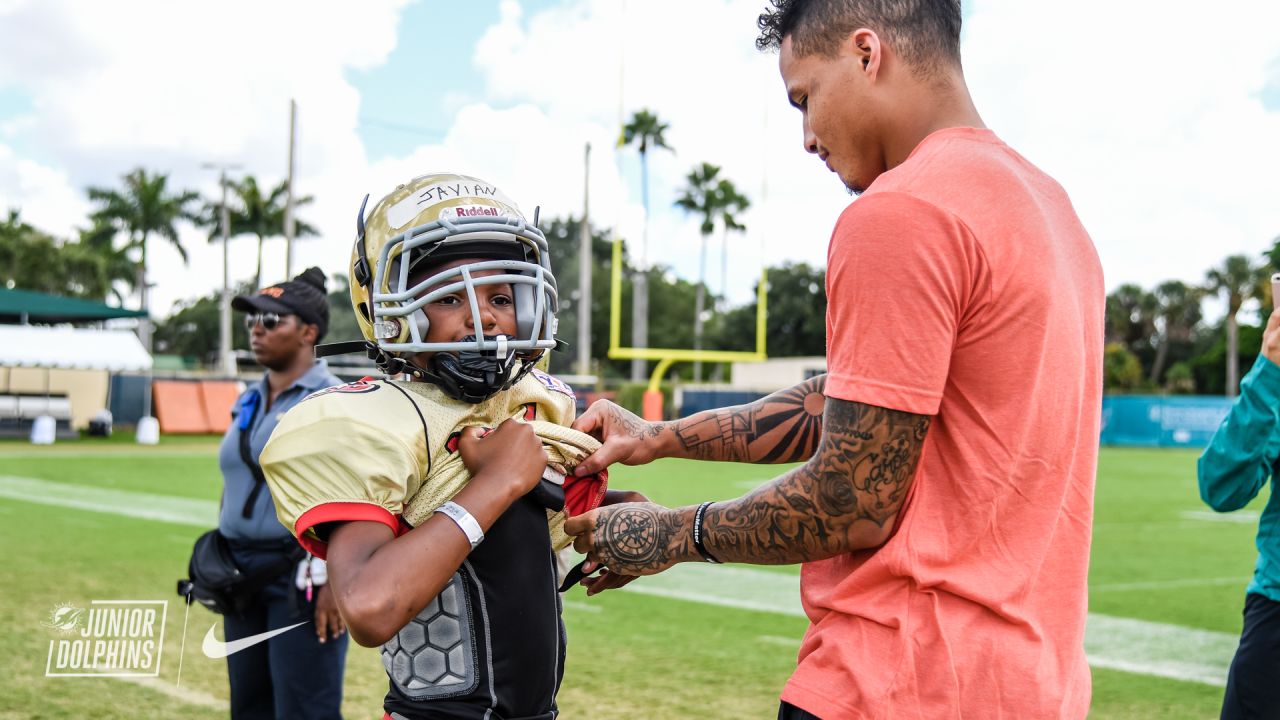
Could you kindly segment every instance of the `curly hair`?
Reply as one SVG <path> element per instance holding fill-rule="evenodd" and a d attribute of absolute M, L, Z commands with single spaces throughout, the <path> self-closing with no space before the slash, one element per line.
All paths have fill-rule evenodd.
<path fill-rule="evenodd" d="M 829 57 L 836 54 L 840 45 L 849 34 L 861 27 L 872 29 L 881 35 L 907 63 L 921 70 L 929 71 L 948 64 L 958 65 L 961 22 L 961 0 L 771 0 L 773 7 L 760 14 L 757 22 L 760 32 L 755 44 L 760 51 L 779 49 L 784 37 L 790 36 L 794 52 L 799 56 L 818 54 Z"/>

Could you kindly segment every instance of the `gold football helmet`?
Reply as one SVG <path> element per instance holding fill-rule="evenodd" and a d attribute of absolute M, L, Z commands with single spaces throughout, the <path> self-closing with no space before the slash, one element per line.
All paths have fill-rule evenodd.
<path fill-rule="evenodd" d="M 455 174 L 434 174 L 417 177 L 383 197 L 366 216 L 364 198 L 358 219 L 358 235 L 352 252 L 350 292 L 355 315 L 371 354 L 388 373 L 408 372 L 439 385 L 451 396 L 475 403 L 515 383 L 548 350 L 556 348 L 557 289 L 544 234 L 533 223 L 527 222 L 515 204 L 495 186 L 478 178 Z M 456 342 L 425 342 L 430 324 L 423 307 L 441 297 L 461 291 L 468 297 L 478 335 Z M 474 288 L 491 284 L 511 284 L 517 323 L 516 337 L 484 335 Z M 410 278 L 423 276 L 415 268 L 429 268 L 460 259 L 479 260 L 434 273 L 410 286 Z M 418 367 L 408 359 L 418 352 L 435 352 L 427 367 Z M 475 272 L 495 270 L 499 273 L 476 277 Z"/>

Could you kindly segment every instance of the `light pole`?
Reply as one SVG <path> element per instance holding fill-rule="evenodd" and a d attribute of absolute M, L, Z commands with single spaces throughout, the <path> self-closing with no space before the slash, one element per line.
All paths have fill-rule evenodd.
<path fill-rule="evenodd" d="M 234 377 L 237 371 L 235 359 L 231 346 L 231 319 L 229 271 L 229 209 L 227 199 L 228 186 L 227 171 L 240 169 L 242 165 L 234 164 L 203 163 L 202 168 L 219 170 L 219 180 L 221 187 L 221 198 L 219 212 L 220 218 L 219 222 L 223 256 L 223 282 L 220 303 L 219 344 L 219 364 L 224 374 Z"/>

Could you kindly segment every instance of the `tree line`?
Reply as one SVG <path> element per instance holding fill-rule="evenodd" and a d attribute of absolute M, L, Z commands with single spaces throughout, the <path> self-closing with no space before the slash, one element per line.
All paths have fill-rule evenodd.
<path fill-rule="evenodd" d="M 1273 307 L 1270 277 L 1280 270 L 1280 237 L 1276 237 L 1271 248 L 1257 257 L 1233 254 L 1208 270 L 1199 284 L 1170 279 L 1149 289 L 1133 284 L 1122 285 L 1106 296 L 1106 352 L 1104 362 L 1104 379 L 1108 392 L 1164 392 L 1178 394 L 1236 394 L 1242 370 L 1253 364 L 1260 350 L 1262 329 Z M 1207 323 L 1203 307 L 1209 299 L 1218 299 L 1226 311 L 1220 319 Z"/>
<path fill-rule="evenodd" d="M 1251 366 L 1261 346 L 1261 330 L 1272 305 L 1270 275 L 1280 270 L 1280 236 L 1259 258 L 1234 254 L 1206 272 L 1202 283 L 1168 280 L 1149 288 L 1125 283 L 1106 296 L 1105 387 L 1110 392 L 1234 394 L 1243 368 Z M 6 286 L 123 304 L 136 293 L 140 309 L 149 310 L 147 240 L 160 236 L 186 261 L 177 229 L 188 222 L 206 232 L 210 243 L 220 240 L 220 201 L 202 198 L 193 191 L 170 188 L 167 175 L 139 168 L 124 176 L 119 187 L 88 187 L 87 194 L 95 208 L 73 238 L 59 238 L 27 223 L 14 208 L 0 221 L 0 282 Z M 731 309 L 715 294 L 707 304 L 706 240 L 718 229 L 727 234 L 745 229 L 738 217 L 750 203 L 714 165 L 700 163 L 689 174 L 674 203 L 699 219 L 702 242 L 699 281 L 680 280 L 661 262 L 637 267 L 639 252 L 628 241 L 623 272 L 623 318 L 644 314 L 648 326 L 641 340 L 668 347 L 749 350 L 754 348 L 755 303 Z M 768 334 L 771 356 L 824 355 L 826 295 L 823 270 L 800 263 L 770 268 Z M 229 183 L 229 236 L 255 236 L 258 248 L 254 277 L 238 291 L 247 292 L 262 285 L 262 251 L 271 239 L 284 236 L 285 186 L 283 181 L 266 189 L 251 175 Z M 182 301 L 156 330 L 155 350 L 210 362 L 217 349 L 217 294 Z M 593 227 L 592 353 L 605 377 L 635 376 L 632 361 L 606 361 L 611 250 L 609 230 Z M 557 267 L 563 301 L 560 337 L 576 338 L 578 291 L 578 218 L 554 218 L 543 223 Z M 643 160 L 651 147 L 667 147 L 662 135 L 667 127 L 644 110 L 634 116 L 622 139 L 638 143 Z M 359 336 L 350 312 L 343 277 L 331 297 L 334 321 L 330 339 L 354 339 Z M 1227 311 L 1218 321 L 1206 322 L 1204 308 L 1209 298 L 1217 298 Z M 571 354 L 558 352 L 552 359 L 553 371 L 572 372 Z M 296 219 L 296 237 L 316 236 L 317 230 L 303 219 Z M 682 374 L 696 378 L 699 368 L 676 366 Z M 725 285 L 726 254 L 722 253 L 721 290 Z M 295 200 L 295 208 L 312 203 L 310 196 Z M 235 348 L 247 344 L 238 327 Z"/>
<path fill-rule="evenodd" d="M 774 356 L 825 355 L 825 271 L 802 263 L 789 264 L 769 269 L 768 316 L 769 355 Z M 213 366 L 217 354 L 218 292 L 180 303 L 175 312 L 157 328 L 156 347 L 160 351 L 193 358 Z M 694 303 L 699 285 L 675 276 L 667 265 L 655 264 L 643 274 L 652 290 L 650 332 L 665 347 L 690 347 L 694 336 L 688 310 Z M 541 225 L 549 243 L 561 300 L 558 337 L 573 343 L 577 336 L 579 304 L 583 301 L 578 278 L 581 218 L 549 218 Z M 607 360 L 612 246 L 612 230 L 592 227 L 591 356 L 597 364 L 596 372 L 608 380 L 629 378 L 630 360 Z M 753 302 L 746 306 L 709 311 L 706 323 L 706 345 L 709 349 L 754 350 L 756 306 Z M 346 275 L 334 275 L 329 282 L 330 327 L 326 342 L 362 339 L 350 302 Z M 622 317 L 629 317 L 635 300 L 634 266 L 624 258 L 622 289 Z M 550 370 L 558 375 L 575 373 L 576 348 L 551 353 Z M 242 326 L 233 322 L 233 347 L 247 348 L 248 339 Z M 675 368 L 684 379 L 693 379 L 693 367 L 682 363 Z M 245 282 L 236 292 L 250 292 L 251 286 Z M 721 368 L 712 368 L 712 372 L 726 377 Z M 714 306 L 720 298 L 712 296 Z"/>

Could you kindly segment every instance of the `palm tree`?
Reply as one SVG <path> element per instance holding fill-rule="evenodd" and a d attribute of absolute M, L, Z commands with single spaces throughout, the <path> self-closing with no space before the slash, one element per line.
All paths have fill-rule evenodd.
<path fill-rule="evenodd" d="M 747 198 L 738 193 L 732 182 L 719 176 L 720 167 L 704 162 L 692 170 L 686 178 L 687 183 L 676 203 L 678 207 L 701 217 L 700 233 L 701 237 L 699 281 L 695 302 L 694 346 L 696 350 L 702 350 L 702 331 L 706 284 L 706 249 L 708 237 L 714 232 L 717 222 L 723 226 L 727 245 L 728 232 L 732 230 L 742 231 L 746 228 L 737 221 L 736 214 L 746 209 L 749 205 Z M 701 362 L 695 360 L 694 367 L 695 382 L 701 382 Z"/>
<path fill-rule="evenodd" d="M 1157 303 L 1155 316 L 1157 351 L 1149 377 L 1150 383 L 1154 385 L 1159 383 L 1171 344 L 1176 342 L 1185 343 L 1191 340 L 1196 327 L 1202 319 L 1201 301 L 1203 297 L 1203 290 L 1178 280 L 1172 280 L 1159 284 L 1151 295 Z"/>
<path fill-rule="evenodd" d="M 648 305 L 647 260 L 647 232 L 649 213 L 649 191 L 647 155 L 650 148 L 671 149 L 665 140 L 664 133 L 670 126 L 661 122 L 655 114 L 646 109 L 634 113 L 631 119 L 622 129 L 619 146 L 636 145 L 640 155 L 642 179 L 642 200 L 645 214 L 640 255 L 636 264 L 636 270 L 633 280 L 633 298 L 632 347 L 647 348 Z M 631 380 L 636 383 L 644 379 L 646 362 L 641 359 L 633 359 L 631 371 Z"/>
<path fill-rule="evenodd" d="M 720 179 L 716 189 L 717 205 L 722 222 L 723 231 L 721 281 L 721 288 L 722 300 L 727 298 L 727 251 L 729 244 L 728 239 L 730 231 L 745 232 L 745 226 L 738 222 L 737 215 L 750 207 L 750 200 L 739 192 L 729 179 Z"/>
<path fill-rule="evenodd" d="M 1106 296 L 1106 342 L 1111 343 L 1120 343 L 1128 350 L 1135 353 L 1144 345 L 1148 345 L 1155 332 L 1155 316 L 1158 303 L 1154 296 L 1138 285 L 1129 283 L 1122 285 Z"/>
<path fill-rule="evenodd" d="M 689 213 L 701 216 L 700 232 L 702 240 L 700 248 L 699 282 L 697 287 L 695 305 L 694 346 L 695 350 L 700 350 L 702 346 L 702 329 L 705 300 L 706 247 L 708 237 L 714 232 L 717 189 L 717 178 L 720 168 L 705 162 L 691 170 L 686 179 L 687 185 L 682 191 L 675 204 Z M 694 368 L 695 382 L 701 382 L 701 361 L 695 361 Z"/>
<path fill-rule="evenodd" d="M 128 248 L 115 249 L 114 242 L 116 231 L 112 225 L 96 222 L 88 228 L 78 230 L 80 244 L 102 257 L 107 285 L 107 293 L 114 297 L 119 304 L 124 305 L 126 295 L 137 290 L 140 263 L 128 258 Z M 126 289 L 126 293 L 121 293 L 121 285 Z"/>
<path fill-rule="evenodd" d="M 1226 393 L 1228 397 L 1233 397 L 1237 394 L 1239 373 L 1238 342 L 1238 327 L 1237 314 L 1244 302 L 1256 292 L 1257 278 L 1257 270 L 1247 256 L 1241 255 L 1227 257 L 1221 266 L 1211 269 L 1206 275 L 1205 291 L 1211 295 L 1226 294 L 1228 309 L 1226 317 L 1226 358 L 1227 364 Z"/>
<path fill-rule="evenodd" d="M 123 190 L 95 187 L 88 188 L 88 198 L 100 206 L 90 217 L 96 226 L 108 226 L 128 235 L 126 249 L 136 247 L 141 251 L 136 284 L 140 297 L 140 309 L 149 313 L 148 256 L 148 239 L 154 233 L 169 241 L 186 263 L 187 255 L 178 238 L 177 225 L 182 220 L 194 221 L 198 219 L 188 207 L 198 199 L 196 192 L 183 190 L 170 193 L 167 188 L 168 176 L 162 173 L 150 174 L 143 168 L 138 168 L 123 177 L 124 186 Z M 149 317 L 140 322 L 140 335 L 146 349 L 151 350 L 151 330 Z"/>
<path fill-rule="evenodd" d="M 285 205 L 287 200 L 287 182 L 283 181 L 264 195 L 255 177 L 247 175 L 238 182 L 230 182 L 231 198 L 228 211 L 229 223 L 229 238 L 246 234 L 257 236 L 257 259 L 253 287 L 262 288 L 262 260 L 265 241 L 270 238 L 284 236 Z M 221 241 L 220 212 L 220 203 L 206 201 L 200 222 L 209 232 L 209 242 Z M 318 235 L 314 227 L 295 217 L 295 238 Z M 294 200 L 295 208 L 309 204 L 314 201 L 314 196 L 305 196 Z"/>

